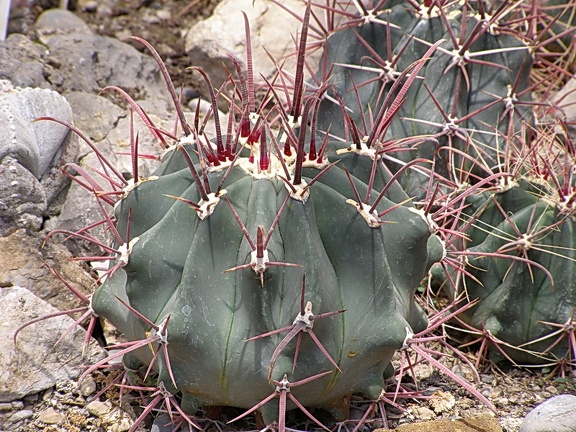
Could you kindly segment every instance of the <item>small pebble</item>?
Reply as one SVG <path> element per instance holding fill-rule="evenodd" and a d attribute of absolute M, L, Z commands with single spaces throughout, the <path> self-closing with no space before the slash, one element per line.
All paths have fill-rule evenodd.
<path fill-rule="evenodd" d="M 97 11 L 98 7 L 98 1 L 88 1 L 83 5 L 82 9 L 83 11 L 92 13 Z"/>
<path fill-rule="evenodd" d="M 112 410 L 112 406 L 110 402 L 102 402 L 97 400 L 93 401 L 86 405 L 86 409 L 87 409 L 89 413 L 97 417 L 102 417 L 108 413 Z"/>
<path fill-rule="evenodd" d="M 573 395 L 563 394 L 554 397 L 537 406 L 530 411 L 522 423 L 520 428 L 520 432 L 574 432 L 576 423 L 576 396 Z"/>
<path fill-rule="evenodd" d="M 38 417 L 38 420 L 46 424 L 59 424 L 61 423 L 63 419 L 63 415 L 59 412 L 54 409 L 55 408 L 50 407 L 40 413 Z"/>
<path fill-rule="evenodd" d="M 551 385 L 551 386 L 546 387 L 546 391 L 551 394 L 554 395 L 558 394 L 558 392 L 557 388 Z"/>
<path fill-rule="evenodd" d="M 21 410 L 24 408 L 24 404 L 22 401 L 16 400 L 18 401 L 14 401 L 11 403 L 13 411 L 14 410 Z"/>
<path fill-rule="evenodd" d="M 429 401 L 430 406 L 436 414 L 439 414 L 448 411 L 454 407 L 456 402 L 455 398 L 451 393 L 442 391 L 438 391 L 433 394 L 433 397 Z"/>
<path fill-rule="evenodd" d="M 492 387 L 487 386 L 483 388 L 482 388 L 480 392 L 481 394 L 487 398 L 489 398 L 493 395 L 494 391 Z"/>
<path fill-rule="evenodd" d="M 160 20 L 157 15 L 146 14 L 142 16 L 142 21 L 148 24 L 154 25 L 160 23 Z"/>
<path fill-rule="evenodd" d="M 110 411 L 106 413 L 100 417 L 102 424 L 108 432 L 126 432 L 130 430 L 133 425 L 133 422 L 127 414 L 123 411 L 117 407 L 113 407 L 110 403 Z"/>
<path fill-rule="evenodd" d="M 0 412 L 11 411 L 13 408 L 11 403 L 7 402 L 3 402 L 1 403 L 0 404 Z"/>
<path fill-rule="evenodd" d="M 54 389 L 55 388 L 51 387 L 44 391 L 44 392 L 42 395 L 42 399 L 43 401 L 47 401 L 51 399 L 54 393 Z"/>
<path fill-rule="evenodd" d="M 436 414 L 431 409 L 421 406 L 413 409 L 412 412 L 415 417 L 420 420 L 428 420 L 432 419 L 436 417 Z"/>
<path fill-rule="evenodd" d="M 170 11 L 162 9 L 156 12 L 156 16 L 161 20 L 169 20 L 171 19 L 171 15 Z"/>
<path fill-rule="evenodd" d="M 486 384 L 493 384 L 494 380 L 494 376 L 486 374 L 480 374 L 480 381 Z"/>
<path fill-rule="evenodd" d="M 84 397 L 87 397 L 91 395 L 95 392 L 97 387 L 96 383 L 92 377 L 88 375 L 83 381 L 78 384 L 78 390 L 80 394 Z"/>
<path fill-rule="evenodd" d="M 22 410 L 17 412 L 10 416 L 8 420 L 9 423 L 17 423 L 23 420 L 29 419 L 30 418 L 34 415 L 33 411 L 29 410 Z"/>
<path fill-rule="evenodd" d="M 150 432 L 171 432 L 173 429 L 173 424 L 168 414 L 160 414 L 154 421 L 150 430 Z"/>

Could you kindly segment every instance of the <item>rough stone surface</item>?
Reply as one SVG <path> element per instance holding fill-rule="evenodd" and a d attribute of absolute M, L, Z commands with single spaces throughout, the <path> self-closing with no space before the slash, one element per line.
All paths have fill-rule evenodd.
<path fill-rule="evenodd" d="M 50 222 L 49 229 L 65 230 L 74 232 L 98 222 L 103 219 L 102 211 L 92 193 L 79 184 L 74 180 L 69 189 L 64 203 L 60 213 L 57 218 Z M 70 238 L 66 243 L 67 248 L 76 256 L 88 256 L 101 255 L 103 251 L 101 248 L 87 241 L 76 238 Z M 93 229 L 90 233 L 93 237 L 107 244 L 112 240 L 111 233 L 103 231 L 105 229 Z M 77 176 L 78 181 L 83 181 L 81 177 Z"/>
<path fill-rule="evenodd" d="M 571 78 L 565 86 L 557 93 L 553 99 L 553 101 L 560 109 L 561 116 L 566 123 L 573 137 L 576 138 L 576 76 Z"/>
<path fill-rule="evenodd" d="M 15 413 L 9 418 L 8 422 L 11 423 L 17 423 L 30 418 L 33 417 L 34 413 L 32 410 L 22 410 Z"/>
<path fill-rule="evenodd" d="M 0 314 L 3 318 L 0 324 L 0 364 L 4 365 L 0 371 L 0 401 L 6 402 L 21 398 L 29 394 L 34 394 L 55 385 L 57 381 L 78 377 L 84 364 L 92 364 L 105 356 L 105 352 L 92 339 L 82 355 L 85 331 L 74 325 L 74 320 L 66 316 L 51 318 L 32 325 L 22 330 L 18 335 L 15 346 L 13 337 L 18 327 L 29 321 L 58 311 L 47 303 L 34 296 L 30 291 L 21 287 L 0 289 Z M 73 330 L 56 345 L 59 338 L 70 326 L 74 326 Z"/>
<path fill-rule="evenodd" d="M 118 122 L 117 127 L 110 131 L 107 138 L 110 140 L 111 147 L 116 157 L 116 166 L 126 178 L 130 178 L 132 174 L 132 159 L 130 155 L 130 147 L 129 134 L 130 126 L 128 117 L 122 117 Z M 135 133 L 138 133 L 139 140 L 138 149 L 140 155 L 149 155 L 157 157 L 161 155 L 163 151 L 159 144 L 146 127 L 139 120 L 135 122 Z M 170 115 L 162 118 L 155 114 L 163 115 L 162 111 L 150 110 L 149 113 L 150 118 L 156 126 L 168 131 L 172 132 L 174 121 L 174 117 Z M 139 176 L 146 177 L 150 175 L 159 164 L 158 160 L 146 158 L 139 159 Z"/>
<path fill-rule="evenodd" d="M 11 34 L 6 40 L 0 43 L 0 79 L 9 79 L 15 86 L 26 87 L 34 87 L 49 88 L 50 84 L 46 79 L 46 75 L 53 66 L 47 65 L 48 61 L 48 52 L 45 46 L 32 42 L 29 38 L 21 34 Z"/>
<path fill-rule="evenodd" d="M 93 34 L 89 26 L 72 12 L 64 9 L 51 9 L 43 12 L 37 19 L 33 27 L 38 37 L 41 42 L 47 44 L 52 36 L 75 33 L 86 34 Z"/>
<path fill-rule="evenodd" d="M 97 417 L 101 417 L 107 414 L 112 411 L 113 407 L 111 403 L 107 401 L 108 402 L 103 402 L 98 400 L 94 400 L 86 405 L 86 408 L 89 413 Z"/>
<path fill-rule="evenodd" d="M 286 11 L 272 2 L 245 0 L 223 0 L 215 9 L 211 17 L 196 24 L 188 31 L 185 44 L 185 48 L 193 65 L 199 66 L 208 71 L 215 87 L 218 88 L 227 76 L 222 66 L 223 62 L 231 72 L 235 69 L 227 54 L 233 54 L 243 65 L 245 57 L 245 32 L 242 11 L 246 13 L 250 23 L 253 54 L 254 70 L 268 78 L 276 72 L 277 68 L 266 53 L 265 48 L 277 62 L 281 62 L 285 55 L 295 50 L 294 40 L 297 40 L 297 33 L 300 27 L 300 22 Z M 283 5 L 301 15 L 305 7 L 304 1 L 286 0 Z M 288 59 L 285 65 L 285 70 L 293 71 L 295 62 L 293 57 Z"/>
<path fill-rule="evenodd" d="M 96 142 L 103 140 L 116 125 L 120 117 L 126 116 L 126 111 L 122 109 L 104 97 L 95 94 L 84 92 L 71 92 L 66 94 L 66 98 L 72 107 L 74 124 L 79 129 L 93 141 Z"/>
<path fill-rule="evenodd" d="M 150 432 L 172 432 L 174 427 L 172 423 L 168 414 L 162 414 L 155 418 L 150 430 Z"/>
<path fill-rule="evenodd" d="M 91 292 L 93 280 L 82 268 L 79 263 L 70 260 L 71 254 L 64 245 L 54 241 L 50 241 L 43 245 L 43 239 L 24 230 L 18 230 L 5 237 L 0 237 L 0 287 L 20 286 L 28 289 L 36 296 L 62 311 L 82 306 L 78 300 L 50 271 L 48 266 L 52 267 L 82 293 L 87 294 Z M 22 324 L 25 318 L 21 317 L 17 319 Z"/>
<path fill-rule="evenodd" d="M 60 67 L 51 70 L 47 79 L 61 92 L 82 91 L 96 93 L 108 85 L 116 85 L 127 91 L 136 99 L 156 98 L 165 93 L 163 84 L 160 79 L 157 64 L 148 56 L 144 55 L 129 45 L 108 37 L 79 33 L 55 35 L 48 40 L 51 61 Z"/>
<path fill-rule="evenodd" d="M 520 428 L 520 432 L 576 432 L 576 396 L 573 395 L 563 394 L 551 398 L 534 408 L 525 418 Z"/>
<path fill-rule="evenodd" d="M 57 424 L 61 423 L 63 419 L 63 415 L 51 407 L 50 407 L 39 413 L 38 417 L 38 421 L 39 421 L 46 424 Z"/>
<path fill-rule="evenodd" d="M 93 415 L 97 417 L 102 421 L 102 425 L 107 431 L 114 432 L 124 432 L 130 429 L 134 422 L 129 418 L 127 414 L 107 401 L 108 402 L 93 401 L 86 406 L 86 409 Z"/>
<path fill-rule="evenodd" d="M 24 88 L 14 87 L 9 81 L 3 80 L 0 83 L 0 122 L 3 126 L 0 130 L 0 160 L 8 155 L 15 157 L 19 162 L 39 179 L 42 178 L 54 161 L 69 133 L 69 129 L 61 124 L 49 121 L 35 121 L 37 118 L 47 116 L 56 118 L 68 123 L 72 122 L 72 112 L 70 106 L 66 100 L 56 92 L 45 89 Z"/>

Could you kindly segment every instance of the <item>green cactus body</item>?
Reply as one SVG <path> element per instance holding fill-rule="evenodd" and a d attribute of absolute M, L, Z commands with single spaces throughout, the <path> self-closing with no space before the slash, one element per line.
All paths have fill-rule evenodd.
<path fill-rule="evenodd" d="M 340 94 L 351 120 L 361 129 L 363 122 L 370 124 L 370 116 L 377 112 L 392 84 L 393 79 L 376 79 L 375 70 L 371 74 L 368 67 L 373 65 L 365 57 L 375 57 L 364 45 L 368 45 L 384 59 L 394 63 L 394 72 L 398 74 L 423 57 L 427 49 L 438 41 L 443 41 L 428 61 L 408 91 L 405 102 L 388 127 L 385 139 L 395 143 L 414 136 L 429 138 L 413 146 L 387 152 L 388 165 L 395 171 L 415 158 L 424 158 L 434 162 L 435 173 L 447 179 L 473 183 L 484 176 L 501 163 L 500 157 L 506 146 L 504 137 L 516 133 L 524 122 L 531 122 L 531 109 L 521 104 L 531 100 L 529 76 L 533 60 L 528 46 L 516 36 L 494 32 L 490 28 L 495 24 L 481 19 L 471 5 L 454 4 L 441 10 L 435 6 L 412 11 L 404 5 L 396 5 L 378 18 L 389 25 L 371 22 L 353 30 L 345 29 L 328 38 L 324 63 L 336 63 L 333 74 L 334 92 Z M 415 170 L 407 170 L 399 181 L 409 195 L 422 199 L 428 189 L 429 176 Z M 344 122 L 336 122 L 338 108 L 333 106 L 321 112 L 318 125 L 334 134 L 345 136 Z M 389 40 L 394 48 L 389 54 L 385 49 Z M 359 70 L 358 65 L 366 66 Z"/>
<path fill-rule="evenodd" d="M 183 406 L 193 412 L 198 406 L 232 406 L 250 408 L 273 391 L 268 374 L 272 355 L 284 334 L 248 341 L 252 337 L 291 325 L 300 312 L 300 287 L 305 274 L 305 302 L 311 302 L 313 314 L 346 310 L 341 314 L 314 321 L 314 332 L 341 371 L 336 370 L 310 338 L 304 336 L 293 373 L 294 341 L 287 346 L 275 362 L 271 377 L 279 380 L 286 373 L 292 381 L 334 369 L 334 373 L 293 391 L 303 405 L 331 408 L 353 391 L 377 399 L 383 385 L 383 374 L 394 352 L 401 347 L 408 333 L 425 329 L 426 317 L 414 302 L 414 292 L 433 261 L 440 259 L 441 250 L 426 247 L 432 235 L 425 219 L 409 205 L 397 207 L 372 228 L 349 199 L 353 191 L 343 168 L 347 168 L 360 195 L 366 195 L 373 159 L 353 152 L 337 155 L 333 149 L 329 157 L 340 162 L 329 169 L 306 191 L 307 198 L 291 196 L 272 155 L 270 172 L 262 172 L 247 154 L 235 160 L 233 168 L 214 169 L 204 177 L 212 191 L 223 181 L 218 197 L 212 196 L 211 213 L 202 218 L 182 200 L 201 202 L 201 194 L 179 150 L 168 153 L 153 177 L 134 186 L 115 208 L 119 233 L 125 238 L 129 230 L 131 249 L 127 263 L 95 292 L 92 305 L 96 313 L 107 318 L 131 340 L 145 339 L 151 330 L 115 297 L 119 298 L 158 325 L 170 318 L 166 333 L 170 363 L 178 389 L 173 388 L 165 359 L 159 359 L 154 366 L 164 387 L 183 393 Z M 225 200 L 229 202 L 255 243 L 259 227 L 274 228 L 267 243 L 263 262 L 254 257 L 254 250 Z M 394 184 L 375 209 L 380 213 L 408 197 Z M 126 356 L 125 361 L 131 368 L 150 363 L 153 354 L 148 345 Z M 372 187 L 373 200 L 391 177 L 383 165 L 374 177 Z M 308 184 L 326 163 L 317 167 L 315 163 L 305 164 L 301 175 Z M 267 420 L 273 419 L 277 409 L 272 401 L 261 409 Z M 200 168 L 192 146 L 187 150 Z M 290 263 L 298 266 L 280 266 L 273 263 Z"/>
<path fill-rule="evenodd" d="M 466 268 L 468 275 L 462 285 L 471 299 L 479 299 L 479 304 L 460 315 L 466 322 L 479 329 L 485 328 L 501 341 L 524 349 L 503 348 L 511 359 L 521 364 L 532 363 L 544 363 L 551 358 L 563 358 L 567 355 L 568 341 L 564 341 L 548 349 L 556 339 L 545 337 L 558 330 L 542 322 L 562 324 L 573 319 L 576 302 L 576 275 L 575 222 L 572 216 L 561 213 L 550 201 L 541 197 L 542 187 L 522 180 L 518 185 L 500 193 L 485 193 L 476 197 L 471 217 L 474 222 L 467 232 L 471 240 Z M 512 256 L 522 258 L 516 261 Z"/>

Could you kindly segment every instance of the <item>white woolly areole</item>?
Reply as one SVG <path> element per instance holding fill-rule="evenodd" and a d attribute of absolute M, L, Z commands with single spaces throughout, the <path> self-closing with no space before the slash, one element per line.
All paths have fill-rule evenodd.
<path fill-rule="evenodd" d="M 158 326 L 158 330 L 154 332 L 157 337 L 158 335 L 159 343 L 165 344 L 169 344 L 168 343 L 167 322 L 169 318 L 170 317 L 166 317 Z"/>
<path fill-rule="evenodd" d="M 251 253 L 251 260 L 250 265 L 257 274 L 261 274 L 263 272 L 267 269 L 267 264 L 269 261 L 269 254 L 267 250 L 263 250 L 263 257 L 257 257 L 257 250 L 253 250 Z"/>
<path fill-rule="evenodd" d="M 291 183 L 289 184 L 285 184 L 285 186 L 290 193 L 290 197 L 303 203 L 305 203 L 309 197 L 310 193 L 307 187 L 307 184 L 303 178 L 301 183 L 297 185 Z"/>
<path fill-rule="evenodd" d="M 382 222 L 375 210 L 370 213 L 371 206 L 367 204 L 363 203 L 359 203 L 351 199 L 347 199 L 346 203 L 354 206 L 367 223 L 369 227 L 373 228 L 377 228 L 381 226 Z"/>
<path fill-rule="evenodd" d="M 141 184 L 147 181 L 151 181 L 156 180 L 160 177 L 157 176 L 152 176 L 148 177 L 139 177 L 135 182 L 134 178 L 128 180 L 126 185 L 123 189 L 123 197 L 126 198 L 130 192 Z"/>
<path fill-rule="evenodd" d="M 406 336 L 403 342 L 401 350 L 402 349 L 407 349 L 409 346 L 412 339 L 414 335 L 410 327 L 406 326 L 405 328 L 406 334 Z"/>
<path fill-rule="evenodd" d="M 118 254 L 119 252 L 120 256 L 118 259 L 122 266 L 124 266 L 128 263 L 130 254 L 131 254 L 133 246 L 139 241 L 139 237 L 135 237 L 128 242 L 130 243 L 123 243 L 118 249 Z"/>
<path fill-rule="evenodd" d="M 375 148 L 367 146 L 365 138 L 360 143 L 360 148 L 358 148 L 356 144 L 352 145 L 345 149 L 340 149 L 336 151 L 337 155 L 348 153 L 354 153 L 359 155 L 366 156 L 374 160 L 376 156 L 376 152 Z"/>
<path fill-rule="evenodd" d="M 313 327 L 313 322 L 312 317 L 313 319 L 314 315 L 312 312 L 312 302 L 308 300 L 305 307 L 304 314 L 298 314 L 293 323 L 295 325 L 301 322 L 305 324 L 307 330 L 314 328 Z"/>
<path fill-rule="evenodd" d="M 198 202 L 199 207 L 196 212 L 199 218 L 202 220 L 211 215 L 213 212 L 220 199 L 215 193 L 208 193 L 208 200 L 202 200 Z M 223 195 L 226 191 L 222 190 L 219 195 Z"/>
<path fill-rule="evenodd" d="M 309 155 L 306 155 L 306 156 L 303 162 L 303 167 L 310 168 L 314 168 L 320 170 L 324 168 L 329 165 L 327 158 L 323 158 L 321 163 L 316 160 L 318 159 L 309 159 Z"/>
<path fill-rule="evenodd" d="M 429 213 L 427 215 L 424 211 L 424 210 L 413 207 L 407 207 L 409 211 L 418 215 L 425 221 L 429 228 L 430 233 L 434 234 L 439 231 L 438 230 L 439 228 L 437 224 Z"/>

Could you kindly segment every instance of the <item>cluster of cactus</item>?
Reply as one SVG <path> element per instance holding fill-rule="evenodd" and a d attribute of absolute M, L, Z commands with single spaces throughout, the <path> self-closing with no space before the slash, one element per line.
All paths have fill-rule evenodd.
<path fill-rule="evenodd" d="M 133 181 L 127 181 L 102 159 L 101 175 L 113 189 L 107 193 L 100 189 L 101 180 L 84 171 L 81 183 L 93 191 L 103 206 L 114 205 L 113 217 L 103 210 L 104 222 L 117 241 L 103 246 L 111 263 L 89 303 L 87 313 L 108 319 L 128 338 L 108 360 L 122 356 L 126 369 L 143 371 L 155 380 L 153 397 L 143 417 L 160 401 L 199 428 L 192 416 L 203 406 L 232 406 L 262 413 L 265 422 L 285 429 L 285 411 L 298 407 L 323 428 L 308 408 L 324 408 L 342 418 L 349 394 L 358 393 L 379 401 L 393 354 L 418 339 L 413 335 L 427 331 L 427 316 L 415 299 L 415 292 L 436 262 L 454 298 L 480 299 L 479 303 L 463 312 L 458 319 L 503 341 L 526 349 L 502 351 L 514 361 L 516 352 L 533 358 L 536 351 L 562 356 L 568 340 L 551 341 L 539 321 L 571 320 L 576 296 L 569 269 L 574 265 L 572 205 L 567 203 L 572 177 L 545 176 L 574 154 L 562 154 L 537 178 L 525 162 L 536 159 L 528 141 L 535 122 L 530 94 L 546 85 L 529 81 L 535 58 L 531 39 L 518 37 L 517 27 L 530 20 L 517 2 L 504 1 L 492 9 L 482 1 L 447 2 L 426 0 L 423 4 L 391 0 L 371 9 L 356 1 L 357 14 L 325 5 L 326 16 L 340 18 L 324 42 L 320 70 L 305 87 L 306 46 L 312 13 L 310 1 L 304 15 L 294 82 L 288 84 L 284 75 L 264 87 L 264 102 L 257 108 L 250 60 L 245 71 L 236 63 L 237 77 L 224 84 L 231 89 L 227 126 L 214 114 L 214 138 L 207 139 L 206 121 L 187 124 L 176 92 L 155 50 L 142 41 L 159 63 L 175 105 L 183 137 L 159 129 L 130 97 L 123 93 L 163 149 L 160 166 L 148 179 L 138 176 L 138 142 L 132 133 Z M 208 84 L 213 113 L 217 113 L 217 94 L 205 72 L 197 68 Z M 97 242 L 87 231 L 66 234 Z M 525 298 L 525 305 L 507 301 Z"/>
<path fill-rule="evenodd" d="M 449 253 L 433 274 L 449 287 L 448 292 L 455 298 L 463 296 L 476 304 L 457 318 L 467 331 L 483 335 L 479 340 L 491 344 L 507 359 L 520 364 L 573 363 L 576 358 L 573 323 L 576 295 L 571 270 L 574 262 L 573 235 L 573 148 L 568 131 L 561 135 L 536 116 L 561 111 L 561 107 L 534 102 L 532 92 L 549 97 L 551 87 L 571 76 L 570 65 L 574 57 L 574 4 L 558 2 L 542 10 L 537 3 L 500 2 L 488 5 L 483 2 L 389 2 L 377 14 L 362 6 L 350 26 L 328 37 L 319 76 L 332 72 L 332 90 L 319 115 L 319 126 L 336 137 L 360 141 L 378 127 L 387 151 L 383 158 L 392 171 L 407 167 L 399 180 L 406 193 L 422 206 L 432 210 Z M 430 46 L 442 41 L 404 97 L 405 101 L 388 124 L 374 118 L 402 72 Z M 545 49 L 564 50 L 547 57 Z M 557 117 L 556 128 L 567 129 Z M 565 60 L 552 65 L 554 56 Z M 551 16 L 547 22 L 537 15 Z"/>
<path fill-rule="evenodd" d="M 486 176 L 487 171 L 498 165 L 506 143 L 505 137 L 518 133 L 523 123 L 531 121 L 531 107 L 525 103 L 531 99 L 530 72 L 532 68 L 532 54 L 526 42 L 518 36 L 501 31 L 501 22 L 507 8 L 501 7 L 495 11 L 483 9 L 483 2 L 427 2 L 415 5 L 402 1 L 393 1 L 376 17 L 365 11 L 366 23 L 336 32 L 328 38 L 321 65 L 330 70 L 334 97 L 325 101 L 319 117 L 319 127 L 339 137 L 368 136 L 374 128 L 385 127 L 384 141 L 387 145 L 386 162 L 394 171 L 414 159 L 425 158 L 420 170 L 409 169 L 399 181 L 410 196 L 423 201 L 430 192 L 430 172 L 437 178 L 456 183 L 473 182 Z M 441 42 L 405 96 L 406 102 L 397 110 L 389 125 L 374 124 L 373 114 L 378 110 L 399 75 L 423 55 L 427 48 Z M 422 142 L 415 142 L 414 137 L 427 138 Z M 323 69 L 321 75 L 325 77 L 328 70 Z"/>

